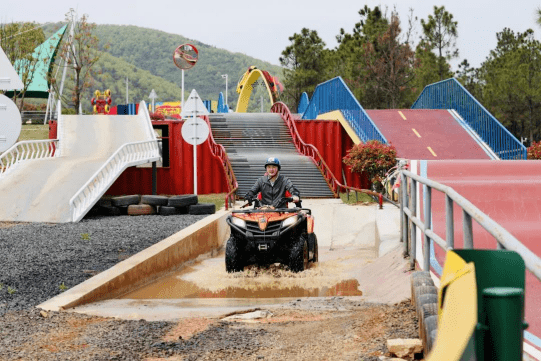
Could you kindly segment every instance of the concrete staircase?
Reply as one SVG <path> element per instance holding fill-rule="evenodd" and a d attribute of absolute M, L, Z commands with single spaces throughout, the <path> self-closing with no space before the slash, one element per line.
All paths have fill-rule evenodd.
<path fill-rule="evenodd" d="M 281 173 L 290 179 L 299 190 L 302 198 L 331 198 L 333 194 L 319 170 L 310 158 L 298 153 L 293 142 L 287 127 L 279 114 L 271 113 L 221 113 L 210 115 L 211 130 L 215 141 L 225 147 L 235 175 L 239 185 L 237 195 L 243 197 L 259 177 L 265 173 L 264 165 L 267 158 L 276 157 L 281 161 Z"/>

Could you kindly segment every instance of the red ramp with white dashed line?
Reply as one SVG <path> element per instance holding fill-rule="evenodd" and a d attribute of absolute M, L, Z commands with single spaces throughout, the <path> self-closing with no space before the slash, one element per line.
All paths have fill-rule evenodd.
<path fill-rule="evenodd" d="M 483 148 L 452 115 L 448 110 L 421 109 L 406 109 L 402 110 L 365 110 L 381 132 L 385 136 L 389 143 L 395 146 L 398 158 L 431 160 L 444 159 L 491 159 Z"/>

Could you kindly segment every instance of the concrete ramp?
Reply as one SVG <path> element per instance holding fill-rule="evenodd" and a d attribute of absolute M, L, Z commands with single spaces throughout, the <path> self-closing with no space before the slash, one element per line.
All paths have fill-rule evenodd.
<path fill-rule="evenodd" d="M 150 148 L 155 141 L 150 120 L 143 114 L 135 116 L 79 115 L 64 115 L 59 119 L 58 132 L 59 142 L 56 155 L 51 158 L 22 160 L 12 165 L 8 171 L 0 175 L 0 221 L 52 222 L 57 223 L 78 221 L 74 219 L 72 197 L 95 176 L 97 172 L 105 166 L 110 157 L 129 143 L 150 142 Z M 156 151 L 148 153 L 144 160 L 139 160 L 139 164 L 160 159 L 159 158 L 156 144 Z M 105 177 L 101 173 L 90 187 L 94 191 L 99 185 L 109 187 L 101 180 Z M 95 196 L 101 192 L 93 192 L 96 199 L 86 201 L 84 214 L 100 198 Z M 122 167 L 114 167 L 117 174 L 109 176 L 116 178 L 128 166 L 135 164 L 128 164 Z M 134 149 L 130 148 L 123 152 L 130 158 L 138 158 L 129 155 L 134 153 Z M 112 167 L 105 167 L 108 173 Z M 119 161 L 115 160 L 115 166 Z"/>

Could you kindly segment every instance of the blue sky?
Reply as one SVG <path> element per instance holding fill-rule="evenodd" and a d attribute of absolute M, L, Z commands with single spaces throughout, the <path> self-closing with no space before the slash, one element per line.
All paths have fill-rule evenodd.
<path fill-rule="evenodd" d="M 335 38 L 341 27 L 350 32 L 359 18 L 358 11 L 366 4 L 372 8 L 379 5 L 390 12 L 395 5 L 405 31 L 410 8 L 414 8 L 414 16 L 425 19 L 433 12 L 433 5 L 444 5 L 458 23 L 459 36 L 457 44 L 461 56 L 451 63 L 455 70 L 458 63 L 466 58 L 471 65 L 477 68 L 496 45 L 496 33 L 507 27 L 517 32 L 530 28 L 534 29 L 536 38 L 540 41 L 540 28 L 535 22 L 535 13 L 540 4 L 538 0 L 517 0 L 513 2 L 502 0 L 459 0 L 440 2 L 418 1 L 380 1 L 308 0 L 240 1 L 206 0 L 192 1 L 180 0 L 171 7 L 172 2 L 163 0 L 119 2 L 98 0 L 89 1 L 57 0 L 50 2 L 39 0 L 26 0 L 23 6 L 16 2 L 4 2 L 0 14 L 0 22 L 22 21 L 51 22 L 62 21 L 70 8 L 76 9 L 79 14 L 89 14 L 89 21 L 99 24 L 137 25 L 177 34 L 234 52 L 238 52 L 279 65 L 280 54 L 289 44 L 288 38 L 305 27 L 316 31 L 330 49 L 337 45 Z M 421 28 L 418 21 L 416 41 L 421 34 Z"/>

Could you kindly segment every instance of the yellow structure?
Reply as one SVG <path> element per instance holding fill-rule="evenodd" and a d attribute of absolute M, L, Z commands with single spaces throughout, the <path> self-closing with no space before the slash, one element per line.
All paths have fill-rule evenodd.
<path fill-rule="evenodd" d="M 467 263 L 453 251 L 448 251 L 442 275 L 438 301 L 438 326 L 436 342 L 427 360 L 432 361 L 442 360 L 455 361 L 461 360 L 465 353 L 474 351 L 468 349 L 469 342 L 475 330 L 477 322 L 477 287 L 474 262 Z M 443 295 L 446 291 L 446 307 L 443 308 Z"/>
<path fill-rule="evenodd" d="M 281 84 L 278 81 L 277 77 L 271 77 L 267 71 L 263 71 L 252 65 L 243 76 L 239 82 L 236 90 L 239 95 L 239 99 L 237 103 L 236 112 L 247 112 L 248 105 L 253 88 L 253 85 L 261 76 L 264 81 L 272 104 L 276 102 Z"/>
<path fill-rule="evenodd" d="M 317 120 L 334 120 L 339 121 L 345 130 L 352 140 L 356 145 L 361 143 L 361 140 L 344 117 L 340 110 L 336 110 L 327 113 L 323 113 L 317 116 Z"/>

